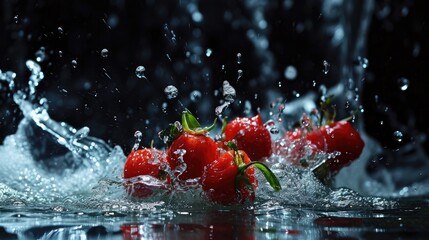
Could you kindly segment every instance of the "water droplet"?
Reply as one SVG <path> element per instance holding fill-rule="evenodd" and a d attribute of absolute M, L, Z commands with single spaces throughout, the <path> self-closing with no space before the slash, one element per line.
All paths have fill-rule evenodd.
<path fill-rule="evenodd" d="M 163 113 L 167 113 L 167 109 L 168 105 L 166 102 L 163 102 L 161 106 L 161 108 Z"/>
<path fill-rule="evenodd" d="M 358 56 L 357 59 L 357 64 L 361 66 L 361 67 L 365 69 L 367 68 L 369 63 L 368 59 L 364 57 Z"/>
<path fill-rule="evenodd" d="M 325 75 L 326 74 L 329 72 L 330 68 L 330 64 L 325 60 L 323 62 L 323 67 L 322 71 Z"/>
<path fill-rule="evenodd" d="M 346 109 L 350 108 L 351 104 L 349 101 L 346 101 L 345 103 L 345 107 Z"/>
<path fill-rule="evenodd" d="M 235 99 L 236 95 L 236 91 L 235 90 L 226 79 L 223 83 L 223 96 L 226 101 L 230 103 L 232 103 Z"/>
<path fill-rule="evenodd" d="M 243 70 L 241 69 L 240 68 L 237 72 L 237 82 L 238 82 L 240 78 L 241 78 L 243 74 Z"/>
<path fill-rule="evenodd" d="M 62 50 L 58 51 L 58 56 L 61 58 L 63 56 L 63 52 L 61 51 Z"/>
<path fill-rule="evenodd" d="M 43 62 L 46 58 L 46 54 L 45 49 L 46 48 L 42 47 L 37 51 L 36 50 L 35 57 L 37 62 Z"/>
<path fill-rule="evenodd" d="M 241 64 L 242 60 L 242 54 L 241 53 L 237 53 L 237 64 Z"/>
<path fill-rule="evenodd" d="M 225 102 L 221 105 L 216 107 L 215 109 L 215 113 L 218 117 L 222 117 L 221 116 L 225 108 L 229 106 L 230 103 L 229 102 Z"/>
<path fill-rule="evenodd" d="M 108 49 L 104 48 L 105 49 L 102 49 L 100 53 L 102 57 L 106 58 L 104 57 L 108 57 L 109 52 Z"/>
<path fill-rule="evenodd" d="M 136 76 L 139 78 L 146 78 L 145 75 L 145 70 L 146 70 L 144 66 L 138 66 L 135 71 Z"/>
<path fill-rule="evenodd" d="M 250 115 L 251 113 L 252 106 L 250 101 L 246 100 L 244 104 L 244 109 L 243 111 L 245 115 Z"/>
<path fill-rule="evenodd" d="M 393 134 L 394 139 L 399 142 L 401 142 L 403 139 L 403 133 L 400 131 L 395 131 Z"/>
<path fill-rule="evenodd" d="M 296 79 L 297 75 L 297 70 L 294 66 L 290 65 L 286 67 L 284 71 L 284 77 L 289 80 L 293 80 Z"/>
<path fill-rule="evenodd" d="M 78 63 L 77 64 L 77 60 L 72 60 L 71 63 L 73 68 L 76 68 Z"/>
<path fill-rule="evenodd" d="M 138 131 L 137 130 L 134 134 L 135 142 L 133 147 L 133 151 L 135 151 L 139 148 L 142 138 L 143 135 L 142 132 Z"/>
<path fill-rule="evenodd" d="M 209 57 L 212 55 L 212 49 L 208 48 L 207 50 L 206 48 L 206 56 Z"/>
<path fill-rule="evenodd" d="M 400 88 L 400 90 L 404 91 L 408 89 L 409 85 L 410 84 L 408 79 L 403 77 L 402 77 L 398 79 L 398 84 Z"/>
<path fill-rule="evenodd" d="M 57 29 L 59 33 L 59 34 L 63 34 L 64 32 L 64 31 L 62 27 L 58 27 L 58 29 Z"/>
<path fill-rule="evenodd" d="M 193 90 L 190 94 L 190 98 L 192 102 L 196 102 L 200 100 L 202 96 L 201 92 L 197 90 Z"/>
<path fill-rule="evenodd" d="M 195 22 L 202 22 L 203 20 L 203 15 L 200 13 L 202 12 L 196 11 L 192 13 L 192 20 Z"/>
<path fill-rule="evenodd" d="M 178 90 L 175 86 L 171 85 L 169 85 L 164 89 L 164 93 L 165 93 L 167 98 L 169 99 L 173 99 L 177 97 L 178 95 Z"/>
<path fill-rule="evenodd" d="M 275 127 L 271 127 L 269 130 L 271 134 L 279 134 L 280 131 L 279 130 L 277 126 L 273 126 Z"/>
<path fill-rule="evenodd" d="M 18 23 L 19 21 L 19 15 L 15 15 L 13 19 L 14 19 L 15 23 Z"/>

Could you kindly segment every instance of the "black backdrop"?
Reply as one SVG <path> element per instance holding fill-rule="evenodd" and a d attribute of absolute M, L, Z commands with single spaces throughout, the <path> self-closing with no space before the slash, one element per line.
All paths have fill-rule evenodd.
<path fill-rule="evenodd" d="M 144 145 L 148 143 L 167 122 L 177 119 L 182 104 L 198 114 L 205 125 L 215 117 L 214 110 L 222 96 L 213 94 L 222 86 L 223 79 L 229 79 L 236 86 L 238 100 L 250 99 L 253 111 L 269 108 L 271 89 L 283 80 L 283 86 L 277 88 L 285 99 L 292 99 L 297 93 L 293 90 L 310 88 L 314 82 L 328 84 L 334 80 L 322 73 L 322 62 L 329 57 L 329 49 L 319 33 L 323 18 L 318 1 L 272 1 L 263 13 L 270 29 L 254 33 L 266 36 L 269 43 L 269 54 L 262 52 L 248 39 L 249 29 L 255 30 L 254 22 L 255 14 L 243 1 L 78 1 L 33 1 L 4 1 L 0 3 L 0 67 L 2 71 L 10 70 L 17 73 L 17 85 L 25 86 L 28 73 L 25 67 L 25 59 L 35 59 L 35 52 L 44 46 L 46 53 L 46 60 L 40 63 L 45 74 L 45 78 L 38 88 L 38 94 L 48 99 L 51 115 L 54 119 L 66 122 L 77 128 L 87 126 L 91 129 L 91 135 L 107 140 L 113 145 L 119 144 L 126 152 L 130 150 L 134 141 L 133 134 L 137 129 L 145 134 Z M 368 33 L 366 55 L 369 61 L 363 86 L 362 102 L 365 110 L 364 119 L 367 132 L 380 141 L 385 148 L 394 150 L 427 134 L 429 130 L 425 120 L 428 110 L 425 98 L 428 87 L 427 78 L 429 74 L 428 18 L 424 1 L 379 1 L 375 2 Z M 0 97 L 0 140 L 14 132 L 22 115 L 13 103 L 5 84 L 1 82 Z M 297 80 L 284 83 L 283 70 L 291 64 L 298 70 Z M 169 84 L 175 85 L 180 91 L 177 99 L 167 99 L 162 91 Z M 196 102 L 189 101 L 189 94 L 192 90 L 199 90 L 203 96 Z M 398 82 L 398 78 L 407 78 L 410 83 L 407 91 L 401 91 Z M 146 79 L 137 78 L 134 72 L 138 65 L 144 66 Z M 398 142 L 391 135 L 397 129 L 405 134 L 404 141 Z M 230 108 L 238 114 L 242 111 L 243 104 L 237 104 Z M 203 21 L 199 22 L 195 11 L 195 7 L 202 13 Z M 243 69 L 243 75 L 239 81 L 235 81 L 239 69 Z M 330 58 L 331 71 L 335 71 L 335 59 Z M 101 56 L 101 49 L 108 49 L 108 57 Z M 237 64 L 237 52 L 242 54 L 241 63 Z M 206 49 L 211 49 L 212 54 L 207 56 Z M 72 60 L 77 61 L 77 66 L 73 68 Z M 163 103 L 168 105 L 164 112 Z"/>

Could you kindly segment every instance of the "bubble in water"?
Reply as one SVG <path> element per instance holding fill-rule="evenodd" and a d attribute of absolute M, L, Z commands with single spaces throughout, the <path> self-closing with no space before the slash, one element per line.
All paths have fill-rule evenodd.
<path fill-rule="evenodd" d="M 73 68 L 76 68 L 78 63 L 77 62 L 76 60 L 72 60 L 71 63 Z"/>
<path fill-rule="evenodd" d="M 401 142 L 403 139 L 403 134 L 402 132 L 397 130 L 397 132 L 396 130 L 393 134 L 394 139 L 399 142 Z"/>
<path fill-rule="evenodd" d="M 234 100 L 236 96 L 236 91 L 230 84 L 226 79 L 223 83 L 223 96 L 226 101 L 230 103 L 232 103 Z"/>
<path fill-rule="evenodd" d="M 63 34 L 64 32 L 64 31 L 62 27 L 58 27 L 58 29 L 57 29 L 59 33 L 59 34 Z"/>
<path fill-rule="evenodd" d="M 290 65 L 286 67 L 284 71 L 284 77 L 289 80 L 293 80 L 296 79 L 297 75 L 297 70 L 294 66 Z"/>
<path fill-rule="evenodd" d="M 357 64 L 363 68 L 365 69 L 367 68 L 369 63 L 368 59 L 364 57 L 358 56 L 356 62 L 357 60 Z"/>
<path fill-rule="evenodd" d="M 139 78 L 146 78 L 145 75 L 145 73 L 144 73 L 146 69 L 145 68 L 144 66 L 138 66 L 135 71 L 136 76 Z"/>
<path fill-rule="evenodd" d="M 141 133 L 143 132 L 137 131 L 134 133 L 135 143 L 133 147 L 133 151 L 135 151 L 139 148 L 142 138 L 143 134 Z"/>
<path fill-rule="evenodd" d="M 175 86 L 171 85 L 168 85 L 164 90 L 164 92 L 166 95 L 168 99 L 173 99 L 177 97 L 178 95 L 178 90 Z"/>
<path fill-rule="evenodd" d="M 63 53 L 60 49 L 58 52 L 58 56 L 61 58 L 63 55 Z"/>
<path fill-rule="evenodd" d="M 409 85 L 410 84 L 408 79 L 403 77 L 402 77 L 398 79 L 398 84 L 400 88 L 400 90 L 404 91 L 408 89 Z"/>
<path fill-rule="evenodd" d="M 329 72 L 330 68 L 330 64 L 325 60 L 323 62 L 323 67 L 322 71 L 325 75 L 326 74 Z"/>
<path fill-rule="evenodd" d="M 241 57 L 242 59 L 242 54 L 241 53 L 237 53 L 237 64 L 241 64 L 242 60 Z"/>
<path fill-rule="evenodd" d="M 100 53 L 102 57 L 106 58 L 104 57 L 108 57 L 109 52 L 108 49 L 104 48 L 105 49 L 102 49 Z"/>
<path fill-rule="evenodd" d="M 193 90 L 190 94 L 190 98 L 192 102 L 196 102 L 200 100 L 202 96 L 202 93 L 201 92 L 197 90 Z"/>
<path fill-rule="evenodd" d="M 43 62 L 46 58 L 46 54 L 45 49 L 46 48 L 42 47 L 37 51 L 36 51 L 35 55 L 37 63 L 38 62 Z"/>
<path fill-rule="evenodd" d="M 206 56 L 209 57 L 212 55 L 212 49 L 208 48 L 206 51 Z"/>

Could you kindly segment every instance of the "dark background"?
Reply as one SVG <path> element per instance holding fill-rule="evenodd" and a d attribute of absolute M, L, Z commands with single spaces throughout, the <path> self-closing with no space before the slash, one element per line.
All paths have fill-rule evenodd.
<path fill-rule="evenodd" d="M 143 144 L 148 144 L 167 123 L 178 119 L 179 114 L 185 106 L 197 114 L 203 124 L 209 124 L 215 117 L 214 110 L 222 98 L 221 94 L 216 95 L 226 78 L 237 89 L 237 99 L 229 109 L 231 116 L 243 114 L 244 100 L 252 102 L 252 112 L 270 108 L 270 103 L 280 96 L 287 100 L 294 100 L 297 94 L 324 84 L 331 87 L 338 79 L 338 53 L 332 50 L 321 32 L 328 19 L 321 13 L 319 1 L 270 1 L 263 12 L 268 27 L 262 30 L 255 25 L 255 11 L 242 1 L 73 1 L 1 1 L 0 6 L 0 68 L 3 72 L 9 70 L 17 73 L 17 86 L 25 87 L 29 73 L 25 66 L 25 59 L 35 59 L 35 52 L 44 46 L 47 59 L 40 63 L 46 76 L 38 88 L 38 94 L 48 99 L 50 116 L 59 121 L 64 121 L 77 128 L 88 126 L 93 136 L 101 138 L 113 145 L 119 145 L 128 153 L 134 142 L 133 134 L 138 129 L 145 135 Z M 366 132 L 379 141 L 386 151 L 394 151 L 409 143 L 423 144 L 428 150 L 428 141 L 423 138 L 429 131 L 425 120 L 428 110 L 426 97 L 429 57 L 428 15 L 425 1 L 384 1 L 376 0 L 374 4 L 366 41 L 365 57 L 370 61 L 363 80 L 361 102 L 365 110 L 363 119 Z M 15 131 L 22 114 L 12 101 L 11 92 L 1 82 L 0 97 L 0 140 Z M 263 52 L 247 36 L 252 33 L 267 37 L 270 46 Z M 282 71 L 290 64 L 297 69 L 298 75 L 294 81 L 286 81 Z M 177 99 L 166 99 L 164 88 L 171 84 L 180 89 Z M 136 78 L 135 70 L 138 65 L 145 66 L 145 79 Z M 199 90 L 203 96 L 196 102 L 191 101 L 189 95 L 192 90 Z M 400 91 L 399 78 L 407 78 L 410 84 L 406 91 Z M 331 63 L 329 75 L 322 72 L 322 63 L 326 59 Z M 398 129 L 406 136 L 400 143 L 391 134 Z M 201 22 L 191 19 L 196 7 L 204 18 Z M 108 57 L 102 57 L 100 53 L 104 48 L 109 50 Z M 236 82 L 238 69 L 244 70 L 243 76 Z M 242 53 L 241 63 L 237 63 L 237 53 Z M 206 51 L 209 47 L 213 53 L 207 58 Z M 77 60 L 76 69 L 71 65 L 72 60 Z"/>

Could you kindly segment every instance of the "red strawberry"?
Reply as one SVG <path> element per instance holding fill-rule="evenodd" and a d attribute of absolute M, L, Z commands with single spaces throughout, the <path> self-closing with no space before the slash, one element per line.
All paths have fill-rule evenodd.
<path fill-rule="evenodd" d="M 271 156 L 272 152 L 272 145 L 271 136 L 267 128 L 266 129 L 259 114 L 251 118 L 244 117 L 240 117 L 236 118 L 227 124 L 224 130 L 224 138 L 223 143 L 228 142 L 235 139 L 237 144 L 238 149 L 246 152 L 249 156 L 251 160 L 256 161 L 260 161 Z"/>
<path fill-rule="evenodd" d="M 280 183 L 270 169 L 260 162 L 252 162 L 244 151 L 240 150 L 229 150 L 222 154 L 218 159 L 208 166 L 202 182 L 202 187 L 208 198 L 214 202 L 226 205 L 232 204 L 243 203 L 247 201 L 253 202 L 255 199 L 255 190 L 258 186 L 258 182 L 254 174 L 254 170 L 253 166 L 261 170 L 264 175 L 273 188 L 277 191 L 281 189 Z"/>
<path fill-rule="evenodd" d="M 306 128 L 298 128 L 291 132 L 287 132 L 285 137 L 294 147 L 293 151 L 289 155 L 291 162 L 296 164 L 299 162 L 305 166 L 308 160 L 320 153 L 327 153 L 332 154 L 333 158 L 327 159 L 323 164 L 313 167 L 313 172 L 315 172 L 316 176 L 324 182 L 336 174 L 343 168 L 349 165 L 361 155 L 365 144 L 360 135 L 350 122 L 344 120 L 338 121 L 334 121 L 335 113 L 331 114 L 327 111 L 327 107 L 332 98 L 328 98 L 327 102 L 321 103 L 323 114 L 320 118 L 326 117 L 326 121 L 322 124 L 320 120 L 319 126 L 315 126 L 305 114 L 302 122 L 306 122 Z"/>
<path fill-rule="evenodd" d="M 244 151 L 240 151 L 236 152 L 241 156 L 235 156 L 235 152 L 232 150 L 228 150 L 209 166 L 205 175 L 202 186 L 208 197 L 214 202 L 225 204 L 242 203 L 247 200 L 253 202 L 255 198 L 255 190 L 258 186 L 258 182 L 254 174 L 254 169 L 250 168 L 246 169 L 240 178 L 247 178 L 247 180 L 239 183 L 238 190 L 236 184 L 235 180 L 239 170 L 239 168 L 234 159 L 234 157 L 238 157 L 242 158 L 242 163 L 247 164 L 251 162 L 248 156 Z"/>
<path fill-rule="evenodd" d="M 124 171 L 123 176 L 125 180 L 125 188 L 129 194 L 135 197 L 147 197 L 152 195 L 154 190 L 162 188 L 166 188 L 164 184 L 170 183 L 170 176 L 163 170 L 167 164 L 166 155 L 163 151 L 153 148 L 144 148 L 131 152 L 128 156 L 124 166 Z M 138 178 L 149 177 L 148 179 L 140 179 Z M 158 183 L 157 180 L 161 180 Z M 151 177 L 155 179 L 150 179 Z"/>
<path fill-rule="evenodd" d="M 210 130 L 214 128 L 215 124 L 207 128 L 202 128 L 194 116 L 188 111 L 184 111 L 182 114 L 182 123 L 172 125 L 161 133 L 161 135 L 169 146 L 167 152 L 167 158 L 172 170 L 175 171 L 175 175 L 181 180 L 185 180 L 197 178 L 201 178 L 204 172 L 205 167 L 217 159 L 218 155 L 216 143 L 207 135 Z M 180 169 L 182 166 L 187 168 L 183 169 Z"/>
<path fill-rule="evenodd" d="M 198 178 L 202 176 L 204 172 L 204 168 L 215 160 L 217 159 L 217 146 L 215 142 L 209 137 L 203 134 L 199 134 L 191 133 L 185 131 L 179 135 L 179 137 L 174 140 L 168 149 L 167 154 L 170 165 L 173 170 L 184 163 L 186 165 L 186 169 L 178 176 L 180 180 L 185 180 L 189 179 Z"/>

